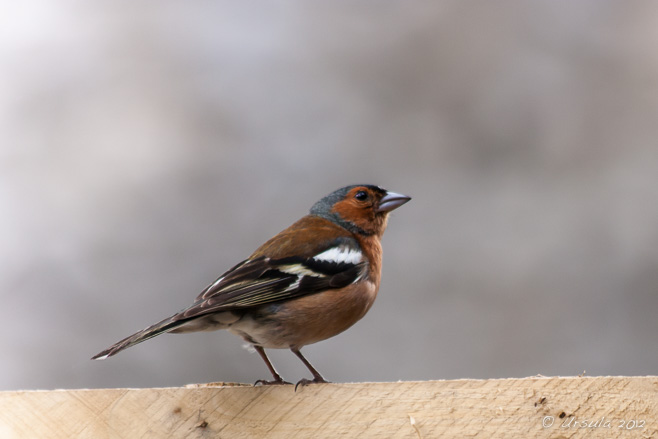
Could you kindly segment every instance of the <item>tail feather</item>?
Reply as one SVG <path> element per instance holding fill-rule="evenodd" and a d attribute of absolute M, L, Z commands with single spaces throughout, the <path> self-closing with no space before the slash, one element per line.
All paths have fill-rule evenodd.
<path fill-rule="evenodd" d="M 112 356 L 123 350 L 142 342 L 161 334 L 171 331 L 180 326 L 186 323 L 189 319 L 180 319 L 180 315 L 176 314 L 144 329 L 134 334 L 119 341 L 110 347 L 92 357 L 91 360 L 102 360 Z"/>

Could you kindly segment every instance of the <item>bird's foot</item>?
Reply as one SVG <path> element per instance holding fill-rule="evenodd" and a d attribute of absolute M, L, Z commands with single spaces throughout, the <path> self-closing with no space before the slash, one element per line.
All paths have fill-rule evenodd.
<path fill-rule="evenodd" d="M 303 387 L 313 383 L 330 383 L 330 382 L 321 377 L 317 377 L 312 380 L 306 379 L 307 378 L 302 379 L 296 383 L 295 388 L 295 393 L 297 390 L 298 386 L 302 386 Z"/>

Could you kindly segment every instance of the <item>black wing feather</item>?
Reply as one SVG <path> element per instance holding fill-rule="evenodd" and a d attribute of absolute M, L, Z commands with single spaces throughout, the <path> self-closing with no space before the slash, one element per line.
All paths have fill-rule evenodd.
<path fill-rule="evenodd" d="M 211 313 L 244 309 L 278 301 L 288 300 L 334 288 L 342 288 L 367 275 L 368 265 L 365 260 L 357 263 L 320 260 L 313 257 L 296 257 L 274 258 L 260 257 L 243 261 L 235 266 L 209 286 L 198 296 L 194 304 L 180 312 L 122 340 L 93 357 L 93 359 L 107 358 L 129 347 L 165 332 L 170 332 L 190 321 Z M 335 247 L 360 251 L 358 244 L 355 240 L 342 237 L 328 245 L 320 247 L 315 256 Z"/>
<path fill-rule="evenodd" d="M 179 313 L 181 319 L 187 319 L 210 313 L 242 309 L 279 301 L 287 300 L 328 289 L 345 287 L 355 281 L 367 272 L 367 262 L 351 263 L 351 262 L 323 260 L 307 257 L 292 256 L 276 259 L 261 257 L 239 263 L 203 291 L 192 306 Z M 361 251 L 356 240 L 348 240 L 342 238 L 317 253 L 318 254 L 334 247 Z"/>

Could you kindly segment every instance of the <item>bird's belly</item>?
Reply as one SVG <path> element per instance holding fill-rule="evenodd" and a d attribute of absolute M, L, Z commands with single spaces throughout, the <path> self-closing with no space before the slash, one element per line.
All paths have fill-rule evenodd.
<path fill-rule="evenodd" d="M 230 325 L 229 331 L 240 336 L 249 343 L 267 348 L 279 349 L 305 346 L 337 335 L 350 327 L 364 316 L 373 304 L 377 293 L 377 286 L 373 283 L 366 281 L 359 284 L 354 284 L 342 289 L 330 290 L 287 301 L 265 305 L 244 314 L 240 320 Z"/>

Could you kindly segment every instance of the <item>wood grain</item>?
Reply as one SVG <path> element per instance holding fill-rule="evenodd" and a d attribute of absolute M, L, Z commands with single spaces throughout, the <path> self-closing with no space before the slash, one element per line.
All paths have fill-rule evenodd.
<path fill-rule="evenodd" d="M 0 392 L 0 438 L 251 438 L 255 437 L 282 438 L 453 438 L 481 437 L 486 438 L 658 438 L 658 376 L 644 377 L 536 377 L 520 379 L 433 381 L 419 382 L 324 384 L 300 387 L 296 393 L 291 386 L 192 386 L 177 388 L 71 390 Z"/>

